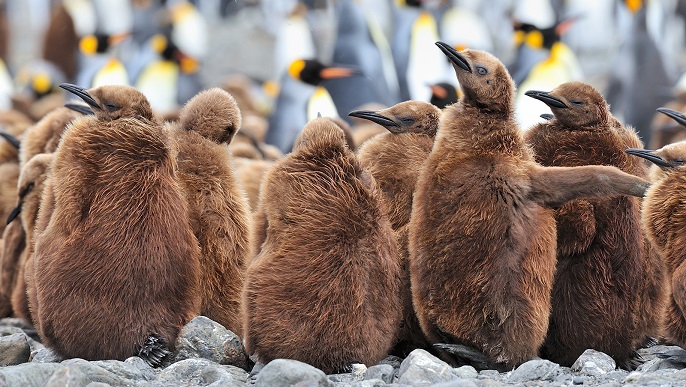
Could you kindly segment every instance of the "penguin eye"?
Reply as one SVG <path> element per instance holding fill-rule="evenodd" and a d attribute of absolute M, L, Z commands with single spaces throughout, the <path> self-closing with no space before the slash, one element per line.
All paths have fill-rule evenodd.
<path fill-rule="evenodd" d="M 571 103 L 571 104 L 575 106 L 581 106 L 585 105 L 584 103 L 580 101 L 573 100 L 569 102 Z"/>
<path fill-rule="evenodd" d="M 677 158 L 672 161 L 673 163 L 679 165 L 683 165 L 685 163 L 683 159 L 681 158 Z"/>
<path fill-rule="evenodd" d="M 415 119 L 407 117 L 399 117 L 399 119 L 403 125 L 412 125 L 415 123 Z"/>
<path fill-rule="evenodd" d="M 484 75 L 488 74 L 488 70 L 486 68 L 479 66 L 477 66 L 476 69 L 478 74 L 480 75 Z"/>
<path fill-rule="evenodd" d="M 119 108 L 118 106 L 110 102 L 105 102 L 104 104 L 107 110 L 111 112 L 118 110 Z"/>

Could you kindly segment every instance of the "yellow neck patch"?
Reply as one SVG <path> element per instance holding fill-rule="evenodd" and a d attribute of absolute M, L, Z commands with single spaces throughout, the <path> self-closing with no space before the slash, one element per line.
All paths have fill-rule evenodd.
<path fill-rule="evenodd" d="M 301 59 L 300 59 L 293 61 L 290 65 L 288 69 L 289 75 L 295 79 L 300 79 L 300 75 L 302 71 L 305 67 L 305 61 Z"/>
<path fill-rule="evenodd" d="M 543 47 L 543 34 L 539 31 L 532 31 L 526 35 L 526 44 L 533 48 L 539 49 Z"/>
<path fill-rule="evenodd" d="M 51 86 L 51 80 L 47 73 L 42 72 L 35 75 L 32 80 L 32 88 L 35 92 L 35 93 L 40 95 L 45 94 L 50 90 Z"/>
<path fill-rule="evenodd" d="M 81 38 L 79 44 L 79 48 L 81 52 L 85 55 L 92 55 L 96 53 L 98 46 L 98 42 L 97 38 L 93 35 L 88 35 Z"/>

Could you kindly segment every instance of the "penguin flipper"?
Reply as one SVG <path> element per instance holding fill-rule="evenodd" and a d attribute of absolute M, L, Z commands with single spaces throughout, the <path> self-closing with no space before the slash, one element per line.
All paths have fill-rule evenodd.
<path fill-rule="evenodd" d="M 163 360 L 172 353 L 167 348 L 166 340 L 155 334 L 151 334 L 146 340 L 142 347 L 138 352 L 138 356 L 142 358 L 146 363 L 152 367 L 157 367 L 161 365 Z"/>

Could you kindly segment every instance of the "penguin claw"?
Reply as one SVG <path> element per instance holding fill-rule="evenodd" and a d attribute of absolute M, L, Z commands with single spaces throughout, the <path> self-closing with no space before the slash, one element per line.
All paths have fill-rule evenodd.
<path fill-rule="evenodd" d="M 645 362 L 645 360 L 638 352 L 634 352 L 631 356 L 621 361 L 617 361 L 617 366 L 622 369 L 629 371 L 637 370 L 636 369 Z"/>
<path fill-rule="evenodd" d="M 147 364 L 154 368 L 160 366 L 164 358 L 165 358 L 172 353 L 167 348 L 166 340 L 154 334 L 148 337 L 142 347 L 138 352 L 138 356 L 142 358 Z"/>
<path fill-rule="evenodd" d="M 649 348 L 659 344 L 659 340 L 656 338 L 648 336 L 649 337 L 646 337 L 642 345 L 642 348 Z"/>

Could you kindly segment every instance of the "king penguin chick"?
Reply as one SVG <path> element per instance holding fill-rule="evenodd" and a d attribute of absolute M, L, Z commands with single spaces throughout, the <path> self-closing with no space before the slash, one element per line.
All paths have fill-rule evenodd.
<path fill-rule="evenodd" d="M 277 358 L 287 358 L 306 362 L 328 373 L 343 370 L 355 362 L 375 364 L 386 356 L 395 341 L 402 313 L 400 260 L 393 232 L 382 207 L 380 194 L 371 175 L 364 170 L 353 153 L 348 149 L 343 131 L 329 118 L 316 118 L 305 126 L 292 152 L 273 166 L 263 182 L 258 211 L 254 244 L 262 249 L 249 266 L 244 290 L 245 326 L 244 337 L 247 353 L 256 355 L 260 362 L 266 363 Z M 282 335 L 289 331 L 287 339 Z"/>
<path fill-rule="evenodd" d="M 397 355 L 405 357 L 416 348 L 430 349 L 420 327 L 412 305 L 412 297 L 410 289 L 408 234 L 414 189 L 421 167 L 428 157 L 432 149 L 441 113 L 440 109 L 429 103 L 418 101 L 406 101 L 380 111 L 354 111 L 349 114 L 355 117 L 368 119 L 384 127 L 389 131 L 370 138 L 358 151 L 358 158 L 362 166 L 371 173 L 381 191 L 386 214 L 397 236 L 403 267 L 403 308 L 404 312 L 402 328 L 394 351 Z"/>
<path fill-rule="evenodd" d="M 464 95 L 459 102 L 444 109 L 434 147 L 418 178 L 410 223 L 410 263 L 413 303 L 422 328 L 430 342 L 456 344 L 442 347 L 457 356 L 457 364 L 467 361 L 503 369 L 509 369 L 535 357 L 547 331 L 555 266 L 556 227 L 552 207 L 582 196 L 600 196 L 612 194 L 628 194 L 642 196 L 649 182 L 609 166 L 545 167 L 536 164 L 514 117 L 514 84 L 503 64 L 491 54 L 476 50 L 459 51 L 440 41 L 438 46 L 452 62 Z"/>
<path fill-rule="evenodd" d="M 250 209 L 244 192 L 234 174 L 231 156 L 227 145 L 241 126 L 241 116 L 236 103 L 232 96 L 222 89 L 214 88 L 200 93 L 190 100 L 181 111 L 178 125 L 174 127 L 173 134 L 177 142 L 178 152 L 177 159 L 179 180 L 187 198 L 192 228 L 201 248 L 201 313 L 237 333 L 242 332 L 240 309 L 245 263 L 250 255 Z"/>
<path fill-rule="evenodd" d="M 651 243 L 657 250 L 664 261 L 667 273 L 667 283 L 671 285 L 671 293 L 668 298 L 665 320 L 665 337 L 667 341 L 682 346 L 686 346 L 686 292 L 685 257 L 683 247 L 686 236 L 681 222 L 684 216 L 683 203 L 686 198 L 682 187 L 686 182 L 686 141 L 666 145 L 659 150 L 627 149 L 627 153 L 644 158 L 655 164 L 651 170 L 651 179 L 653 184 L 646 194 L 643 205 L 642 222 Z M 682 125 L 686 126 L 686 116 L 674 110 L 659 107 L 659 111 L 673 118 Z"/>
<path fill-rule="evenodd" d="M 26 281 L 26 268 L 30 267 L 33 271 L 33 264 L 31 260 L 35 239 L 35 226 L 38 215 L 39 207 L 45 181 L 47 177 L 49 167 L 53 159 L 53 153 L 41 153 L 31 158 L 22 168 L 18 182 L 18 200 L 17 209 L 21 220 L 20 224 L 25 234 L 24 248 L 20 251 L 16 271 L 16 278 L 11 300 L 13 312 L 15 316 L 29 322 L 33 321 L 29 308 L 28 295 L 28 287 Z"/>
<path fill-rule="evenodd" d="M 622 195 L 613 197 L 580 199 L 569 202 L 554 211 L 557 224 L 557 266 L 552 294 L 552 310 L 547 337 L 541 349 L 541 356 L 564 366 L 571 366 L 586 349 L 592 348 L 612 356 L 620 367 L 627 369 L 634 368 L 637 346 L 645 341 L 648 329 L 654 330 L 652 336 L 659 336 L 666 294 L 663 268 L 659 258 L 649 249 L 645 250 L 645 241 L 640 222 L 640 199 Z M 544 102 L 553 111 L 555 118 L 535 126 L 526 133 L 525 139 L 534 151 L 536 161 L 545 166 L 611 165 L 633 175 L 647 178 L 647 167 L 639 160 L 624 153 L 625 148 L 642 148 L 642 144 L 633 129 L 613 126 L 619 122 L 611 116 L 608 105 L 600 93 L 591 86 L 580 81 L 560 84 L 551 92 L 527 91 L 526 95 Z M 645 304 L 641 302 L 644 295 L 649 297 Z"/>
<path fill-rule="evenodd" d="M 199 313 L 199 248 L 190 226 L 187 205 L 175 172 L 175 155 L 169 136 L 141 93 L 129 86 L 104 86 L 88 90 L 69 84 L 61 84 L 63 88 L 76 94 L 89 104 L 96 114 L 74 122 L 64 134 L 52 165 L 50 181 L 53 194 L 42 197 L 41 208 L 47 197 L 53 209 L 47 226 L 36 239 L 34 259 L 36 292 L 38 331 L 46 347 L 65 357 L 80 357 L 88 360 L 119 359 L 139 355 L 150 365 L 159 365 L 174 347 L 176 337 L 182 326 Z"/>

